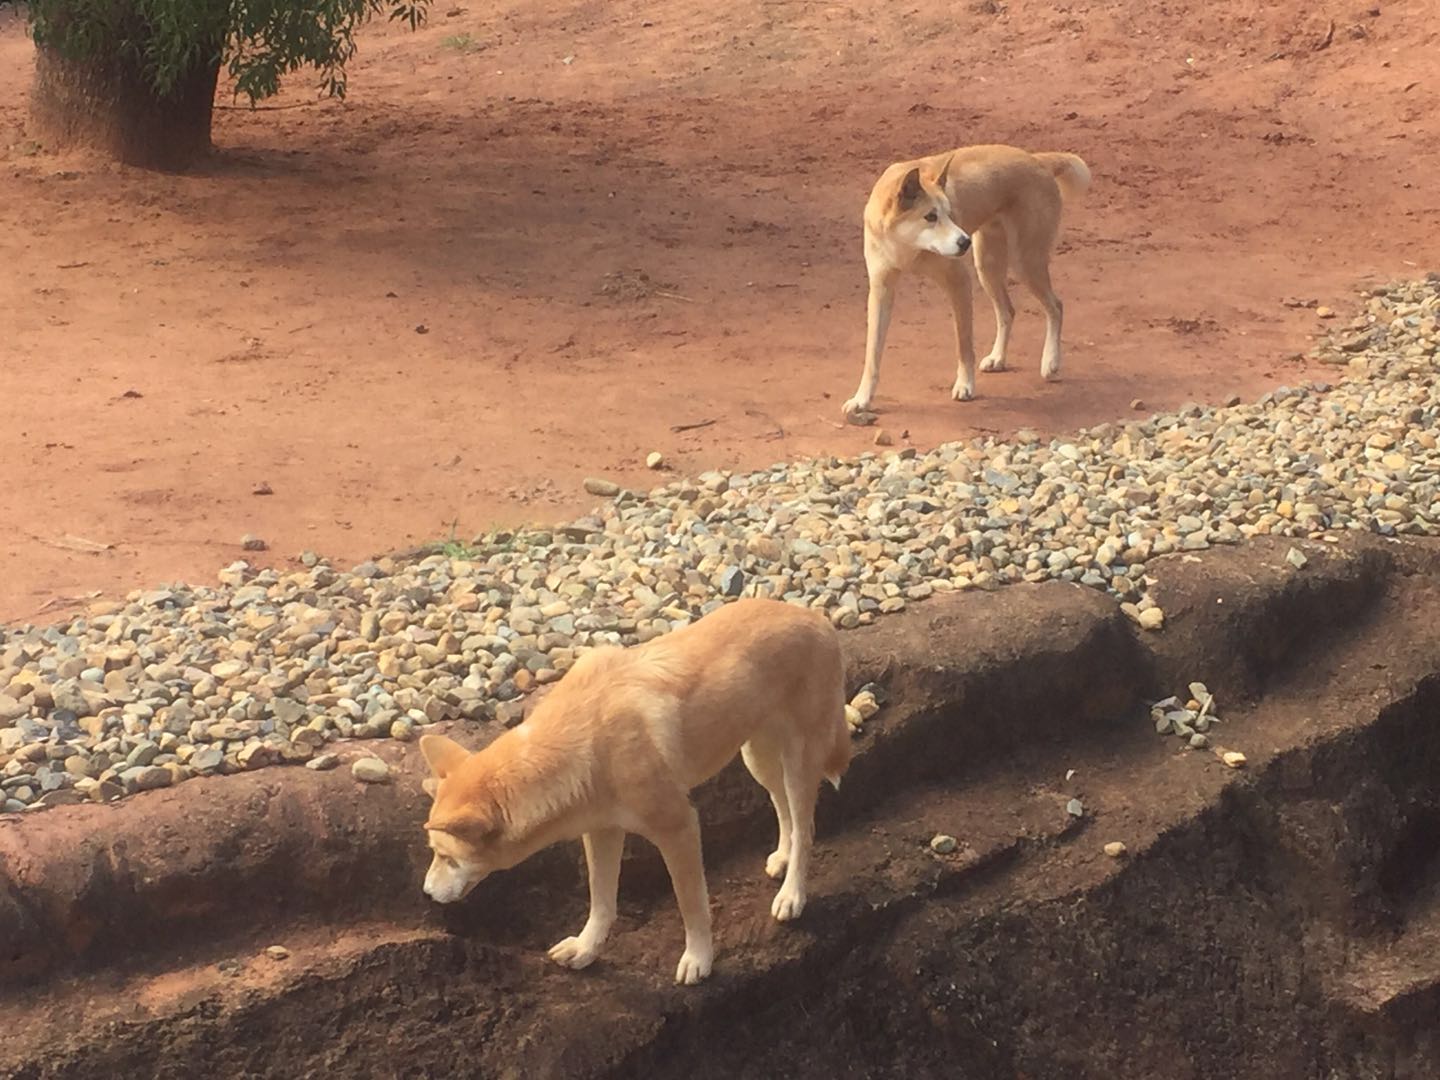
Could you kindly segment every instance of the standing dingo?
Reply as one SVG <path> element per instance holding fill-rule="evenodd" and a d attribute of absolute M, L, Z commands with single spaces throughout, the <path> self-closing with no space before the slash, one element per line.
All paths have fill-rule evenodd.
<path fill-rule="evenodd" d="M 1059 378 L 1063 305 L 1050 284 L 1049 261 L 1060 225 L 1062 201 L 1083 193 L 1090 184 L 1090 172 L 1082 158 L 1070 153 L 1030 153 L 1003 145 L 980 145 L 889 166 L 875 185 L 864 210 L 864 251 L 869 280 L 866 356 L 859 388 L 842 408 L 847 416 L 871 410 L 897 282 L 901 272 L 912 268 L 938 282 L 949 296 L 956 331 L 958 370 L 951 397 L 962 402 L 974 397 L 976 363 L 973 343 L 971 286 L 968 268 L 960 261 L 973 244 L 979 279 L 995 308 L 996 338 L 990 353 L 979 365 L 983 371 L 1004 369 L 1014 311 L 1005 283 L 1010 263 L 1046 311 L 1046 337 L 1040 371 L 1046 380 Z"/>
<path fill-rule="evenodd" d="M 419 746 L 434 776 L 425 782 L 434 799 L 426 828 L 434 855 L 423 888 L 437 902 L 456 902 L 492 871 L 510 868 L 554 841 L 581 836 L 586 853 L 591 901 L 585 928 L 551 948 L 550 957 L 571 968 L 585 968 L 598 956 L 614 922 L 624 834 L 637 832 L 658 846 L 669 871 L 685 927 L 685 947 L 674 977 L 681 984 L 699 983 L 712 969 L 713 949 L 698 818 L 688 793 L 739 754 L 771 798 L 778 822 L 779 842 L 765 863 L 766 874 L 783 880 L 771 912 L 781 922 L 798 917 L 804 907 L 817 790 L 822 777 L 837 787 L 851 757 L 850 734 L 844 715 L 844 666 L 837 633 L 821 614 L 779 601 L 753 599 L 728 604 L 691 625 L 638 647 L 598 649 L 583 655 L 527 720 L 473 755 L 446 737 L 425 735 Z"/>

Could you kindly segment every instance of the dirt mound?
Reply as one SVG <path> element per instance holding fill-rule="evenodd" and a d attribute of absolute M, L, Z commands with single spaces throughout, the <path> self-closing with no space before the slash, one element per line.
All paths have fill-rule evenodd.
<path fill-rule="evenodd" d="M 846 637 L 854 682 L 879 681 L 889 704 L 866 728 L 842 793 L 822 798 L 814 901 L 797 927 L 774 925 L 761 866 L 769 837 L 763 795 L 734 768 L 700 791 L 720 950 L 713 980 L 691 992 L 668 983 L 681 931 L 658 859 L 633 838 L 622 883 L 622 921 L 606 960 L 580 975 L 549 966 L 542 950 L 584 917 L 578 851 L 565 846 L 488 882 L 458 910 L 428 908 L 419 891 L 422 807 L 415 754 L 396 746 L 397 784 L 379 789 L 300 770 L 196 782 L 110 807 L 67 807 L 0 825 L 4 862 L 0 1073 L 21 1077 L 240 1075 L 726 1076 L 784 1075 L 1000 1077 L 1433 1076 L 1440 1063 L 1429 1020 L 1440 1001 L 1440 855 L 1435 770 L 1440 767 L 1440 547 L 1358 539 L 1306 546 L 1307 568 L 1293 570 L 1280 543 L 1162 559 L 1155 571 L 1170 619 L 1163 635 L 1139 634 L 1099 595 L 1057 584 L 935 601 Z M 1153 733 L 1146 704 L 1199 677 L 1219 695 L 1222 719 L 1210 750 L 1187 751 Z M 955 854 L 935 856 L 926 842 L 938 831 L 961 838 Z M 1242 749 L 1249 765 L 1229 770 L 1216 755 Z M 1129 851 L 1117 860 L 1101 850 L 1118 839 Z"/>

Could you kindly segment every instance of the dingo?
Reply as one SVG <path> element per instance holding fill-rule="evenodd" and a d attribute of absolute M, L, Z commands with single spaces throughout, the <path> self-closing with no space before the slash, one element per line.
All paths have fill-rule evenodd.
<path fill-rule="evenodd" d="M 780 837 L 764 868 L 769 876 L 784 879 L 771 908 L 780 922 L 799 917 L 805 903 L 815 804 L 822 776 L 837 787 L 851 757 L 850 734 L 844 716 L 844 666 L 837 633 L 822 615 L 781 601 L 753 599 L 729 604 L 687 627 L 632 649 L 604 648 L 584 654 L 528 719 L 474 755 L 444 736 L 424 736 L 419 746 L 434 776 L 424 782 L 434 801 L 425 826 L 434 855 L 423 888 L 431 898 L 446 903 L 459 900 L 492 871 L 510 868 L 555 841 L 582 836 L 588 867 L 591 911 L 582 931 L 552 947 L 550 957 L 569 968 L 585 968 L 597 957 L 615 921 L 618 883 L 625 833 L 637 832 L 658 846 L 669 872 L 685 927 L 685 947 L 674 976 L 679 983 L 696 984 L 712 971 L 713 945 L 698 818 L 687 793 L 741 754 L 750 773 L 770 793 Z"/>
<path fill-rule="evenodd" d="M 1018 276 L 1045 308 L 1047 331 L 1040 371 L 1045 379 L 1057 379 L 1061 365 L 1062 304 L 1050 285 L 1049 261 L 1060 225 L 1062 201 L 1083 193 L 1090 184 L 1090 170 L 1079 156 L 1067 153 L 1030 153 L 1003 145 L 980 145 L 889 166 L 875 185 L 864 210 L 864 251 L 869 280 L 866 356 L 859 388 L 842 408 L 847 416 L 871 410 L 898 276 L 911 267 L 938 282 L 950 298 L 956 335 L 959 366 L 951 397 L 962 402 L 974 397 L 976 364 L 973 341 L 971 284 L 968 269 L 960 260 L 973 244 L 975 262 L 982 286 L 994 305 L 997 335 L 990 353 L 979 365 L 983 371 L 1004 369 L 1014 311 L 1005 283 L 1012 252 Z"/>

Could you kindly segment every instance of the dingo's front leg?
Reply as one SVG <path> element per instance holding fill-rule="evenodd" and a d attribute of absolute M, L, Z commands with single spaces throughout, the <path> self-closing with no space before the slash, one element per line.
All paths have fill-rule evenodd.
<path fill-rule="evenodd" d="M 676 969 L 675 982 L 687 985 L 697 984 L 711 973 L 713 961 L 713 944 L 709 903 L 703 864 L 698 816 L 687 803 L 688 812 L 682 822 L 652 837 L 662 855 L 670 875 L 685 929 L 685 948 Z"/>
<path fill-rule="evenodd" d="M 577 970 L 587 967 L 595 960 L 608 937 L 617 915 L 618 884 L 625 837 L 624 831 L 618 828 L 601 830 L 583 835 L 583 842 L 587 860 L 590 895 L 590 910 L 588 918 L 579 935 L 563 939 L 549 950 L 549 956 L 558 963 Z"/>
<path fill-rule="evenodd" d="M 889 267 L 871 271 L 867 309 L 867 336 L 865 361 L 859 385 L 855 393 L 843 406 L 843 412 L 847 417 L 870 410 L 878 383 L 881 360 L 894 300 L 894 291 L 899 274 Z"/>

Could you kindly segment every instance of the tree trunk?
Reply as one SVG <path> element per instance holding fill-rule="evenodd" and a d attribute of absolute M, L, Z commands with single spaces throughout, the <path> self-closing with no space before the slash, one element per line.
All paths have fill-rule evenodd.
<path fill-rule="evenodd" d="M 41 139 L 59 146 L 90 146 L 106 152 L 125 164 L 166 171 L 182 171 L 206 155 L 211 147 L 211 123 L 220 63 L 218 47 L 212 60 L 198 64 L 183 74 L 169 94 L 157 94 L 134 61 L 125 57 L 69 58 L 53 48 L 37 43 L 37 58 L 32 96 L 32 115 Z"/>

